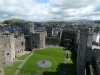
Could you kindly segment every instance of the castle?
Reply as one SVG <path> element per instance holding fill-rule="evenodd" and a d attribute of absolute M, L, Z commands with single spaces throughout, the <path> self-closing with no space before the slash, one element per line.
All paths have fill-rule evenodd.
<path fill-rule="evenodd" d="M 70 50 L 74 50 L 77 54 L 77 75 L 91 75 L 95 73 L 97 75 L 97 74 L 100 75 L 100 50 L 98 48 L 94 47 L 92 47 L 92 39 L 94 31 L 94 29 L 92 28 L 83 28 L 79 30 L 72 30 L 68 29 L 60 30 L 59 29 L 58 34 L 57 36 L 53 36 L 52 33 L 52 26 L 47 26 L 46 31 L 46 32 L 35 32 L 34 29 L 34 24 L 32 22 L 28 22 L 29 29 L 28 32 L 28 36 L 23 36 L 25 35 L 21 34 L 17 36 L 14 35 L 14 33 L 4 34 L 6 33 L 1 33 L 0 35 L 0 39 L 2 42 L 2 52 L 3 56 L 2 60 L 4 65 L 8 64 L 13 63 L 13 62 L 19 53 L 23 52 L 25 50 L 30 50 L 34 52 L 36 48 L 43 48 L 47 46 L 45 45 L 55 45 L 53 46 L 59 45 L 65 47 Z M 47 33 L 47 36 L 46 34 Z"/>

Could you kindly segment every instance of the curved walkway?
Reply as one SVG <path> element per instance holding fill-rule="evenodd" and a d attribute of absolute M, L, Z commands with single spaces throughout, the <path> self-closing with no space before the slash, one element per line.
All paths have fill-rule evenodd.
<path fill-rule="evenodd" d="M 27 60 L 30 56 L 32 56 L 33 53 L 30 54 L 30 55 L 25 58 L 17 69 L 15 73 L 13 74 L 15 75 L 19 75 L 17 74 L 21 71 L 20 70 Z"/>

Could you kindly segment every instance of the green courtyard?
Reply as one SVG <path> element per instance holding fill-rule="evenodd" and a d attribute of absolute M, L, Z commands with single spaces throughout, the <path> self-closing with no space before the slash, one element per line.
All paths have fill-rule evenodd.
<path fill-rule="evenodd" d="M 64 48 L 46 48 L 42 50 L 36 50 L 34 54 L 29 58 L 22 68 L 19 74 L 20 75 L 60 75 L 62 72 L 63 65 L 64 61 L 65 53 L 66 51 L 62 49 Z M 51 61 L 52 65 L 51 67 L 44 69 L 40 68 L 36 65 L 38 61 L 40 61 L 41 60 L 47 60 Z M 39 73 L 37 72 L 41 72 L 41 74 Z"/>
<path fill-rule="evenodd" d="M 63 50 L 63 48 L 58 47 L 60 48 L 47 48 L 40 50 L 36 50 L 34 54 L 28 59 L 24 65 L 20 70 L 20 73 L 17 75 L 61 75 L 62 73 L 63 68 L 64 64 L 64 62 L 66 50 Z M 74 75 L 76 75 L 76 56 L 75 52 L 69 51 L 68 49 L 69 55 L 69 60 L 67 64 L 68 67 L 67 68 L 71 73 L 72 71 Z M 41 60 L 47 60 L 51 62 L 52 64 L 52 66 L 48 68 L 40 68 L 36 65 L 38 61 L 39 61 Z M 16 70 L 18 66 L 21 62 L 16 62 L 15 62 L 13 66 L 14 67 L 8 68 L 6 69 L 5 67 L 5 70 L 6 74 L 4 75 L 14 75 L 14 73 Z M 21 60 L 22 60 L 28 56 L 28 54 L 22 56 L 18 59 Z M 14 72 L 12 73 L 8 74 L 10 73 L 8 72 Z M 65 75 L 69 75 L 68 73 Z M 15 64 L 17 63 L 17 65 Z"/>

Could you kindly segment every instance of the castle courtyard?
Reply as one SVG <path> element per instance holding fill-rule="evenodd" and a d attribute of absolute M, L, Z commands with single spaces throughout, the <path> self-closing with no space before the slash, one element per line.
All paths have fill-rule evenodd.
<path fill-rule="evenodd" d="M 29 58 L 25 63 L 20 70 L 19 74 L 17 75 L 71 75 L 69 74 L 73 75 L 72 74 L 76 75 L 76 56 L 75 52 L 67 50 L 64 49 L 60 47 L 58 48 L 54 47 L 56 48 L 47 48 L 39 50 L 36 50 Z M 29 56 L 29 54 L 25 54 L 18 58 L 19 61 L 16 61 L 12 67 L 10 68 L 5 68 L 5 75 L 14 75 L 15 71 L 19 68 L 17 67 L 23 62 L 20 60 L 24 60 L 25 57 Z M 47 60 L 51 62 L 53 64 L 48 68 L 41 68 L 37 66 L 37 62 L 41 61 L 42 60 Z M 67 51 L 68 55 L 67 64 L 65 63 L 66 53 Z M 67 72 L 63 74 L 64 69 L 65 70 Z M 66 67 L 64 66 L 68 66 Z M 65 69 L 63 68 L 65 67 Z"/>

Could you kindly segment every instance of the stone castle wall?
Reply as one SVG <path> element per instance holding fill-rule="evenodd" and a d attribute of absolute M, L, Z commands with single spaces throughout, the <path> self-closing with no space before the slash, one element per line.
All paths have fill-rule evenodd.
<path fill-rule="evenodd" d="M 50 37 L 46 37 L 46 41 L 45 44 L 48 45 L 60 45 L 61 41 L 61 39 L 60 38 Z"/>
<path fill-rule="evenodd" d="M 15 49 L 14 38 L 14 34 L 13 33 L 11 34 L 2 34 L 1 41 L 2 39 L 2 48 L 3 60 L 3 64 L 7 64 L 13 62 L 13 61 L 15 58 Z"/>
<path fill-rule="evenodd" d="M 86 54 L 88 49 L 90 48 L 91 50 L 92 46 L 92 38 L 94 31 L 94 29 L 90 28 L 88 29 L 81 29 L 80 32 L 80 38 L 79 47 L 77 55 L 77 75 L 85 75 L 85 71 L 86 61 L 87 63 L 86 58 Z M 89 54 L 90 54 L 90 53 L 89 52 Z M 88 58 L 88 57 L 87 56 L 87 58 Z"/>
<path fill-rule="evenodd" d="M 15 38 L 14 37 L 15 48 L 15 52 L 16 56 L 18 56 L 16 55 L 24 51 L 25 51 L 25 40 L 24 35 L 21 35 L 19 36 Z"/>
<path fill-rule="evenodd" d="M 2 59 L 2 46 L 1 48 L 2 44 L 0 39 L 0 75 L 4 75 L 3 65 L 2 62 L 3 64 Z"/>

